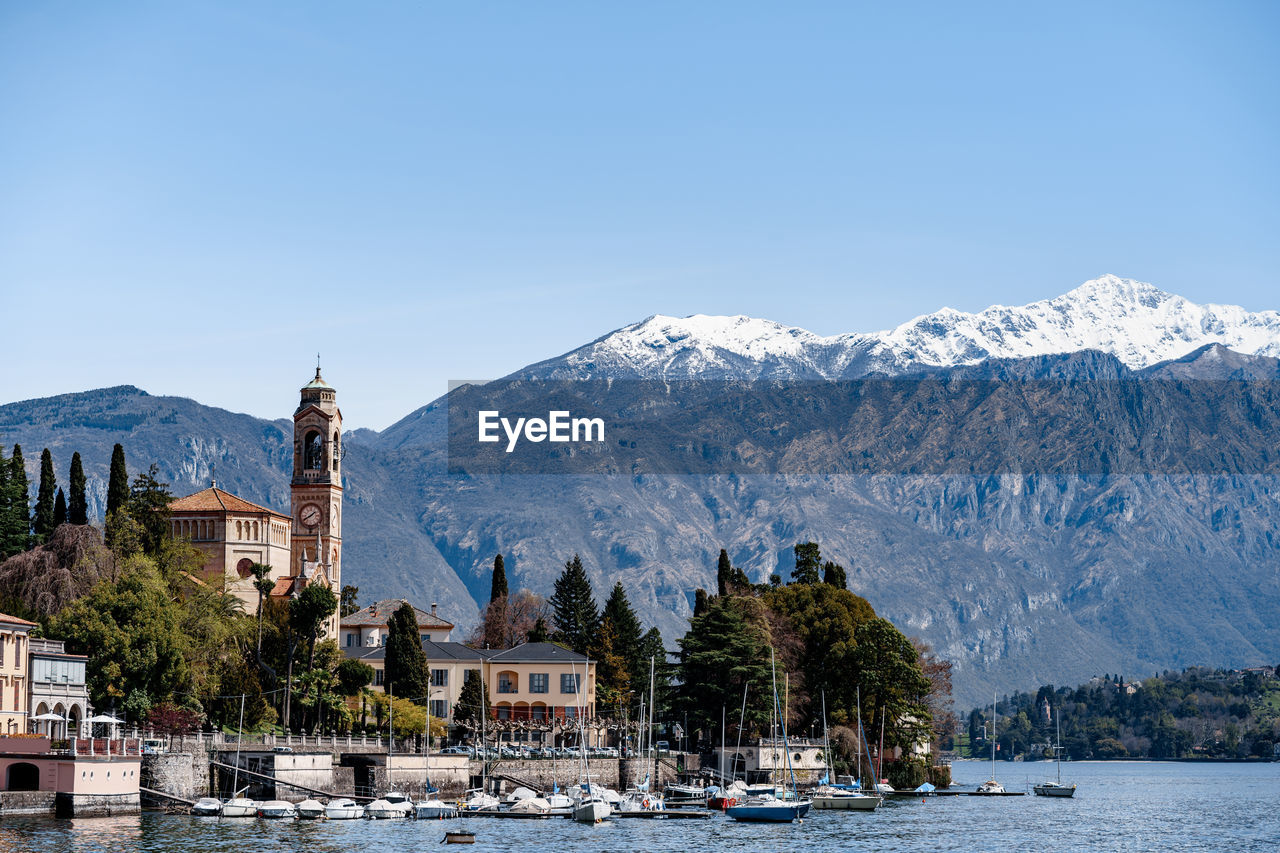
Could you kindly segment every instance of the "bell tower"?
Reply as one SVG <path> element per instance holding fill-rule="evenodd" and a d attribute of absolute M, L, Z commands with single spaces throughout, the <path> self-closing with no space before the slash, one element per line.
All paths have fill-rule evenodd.
<path fill-rule="evenodd" d="M 340 593 L 342 528 L 341 433 L 342 416 L 337 406 L 335 389 L 323 380 L 318 363 L 314 379 L 300 389 L 300 402 L 294 414 L 294 445 L 291 487 L 291 509 L 292 523 L 290 576 L 306 577 L 308 583 L 322 575 L 336 595 Z"/>

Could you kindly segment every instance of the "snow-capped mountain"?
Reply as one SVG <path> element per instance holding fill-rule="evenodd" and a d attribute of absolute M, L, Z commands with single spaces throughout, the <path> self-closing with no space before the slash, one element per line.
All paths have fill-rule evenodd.
<path fill-rule="evenodd" d="M 551 378 L 586 376 L 658 378 L 851 378 L 875 371 L 897 373 L 924 366 L 963 366 L 994 358 L 1020 358 L 1096 349 L 1113 355 L 1130 368 L 1138 369 L 1181 356 L 1212 343 L 1249 355 L 1280 356 L 1280 311 L 1250 312 L 1239 306 L 1195 303 L 1142 282 L 1104 275 L 1057 297 L 1017 307 L 994 306 L 975 314 L 945 308 L 886 331 L 823 336 L 805 330 L 751 317 L 694 315 L 684 318 L 657 315 L 618 330 L 564 356 L 526 368 L 525 373 Z"/>

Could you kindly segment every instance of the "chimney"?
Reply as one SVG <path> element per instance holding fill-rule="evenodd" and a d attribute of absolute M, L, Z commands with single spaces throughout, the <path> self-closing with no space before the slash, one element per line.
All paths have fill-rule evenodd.
<path fill-rule="evenodd" d="M 437 614 L 437 603 L 433 602 L 431 605 L 431 616 L 436 618 Z"/>

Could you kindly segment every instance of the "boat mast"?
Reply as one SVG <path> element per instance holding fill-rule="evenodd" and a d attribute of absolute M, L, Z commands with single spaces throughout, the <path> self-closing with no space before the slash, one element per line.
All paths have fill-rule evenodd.
<path fill-rule="evenodd" d="M 233 774 L 233 787 L 231 797 L 234 798 L 237 796 L 238 782 L 238 774 L 242 736 L 245 696 L 242 692 L 241 700 L 240 715 L 237 738 L 236 765 Z"/>
<path fill-rule="evenodd" d="M 735 755 L 741 755 L 741 743 L 743 730 L 745 723 L 745 708 L 749 687 L 749 683 L 744 683 L 744 694 L 740 714 L 740 720 L 735 751 Z M 736 781 L 736 764 L 737 760 L 736 757 L 730 769 Z M 744 783 L 745 781 L 745 766 L 744 768 Z"/>
<path fill-rule="evenodd" d="M 655 657 L 651 656 L 649 711 L 648 728 L 649 744 L 652 745 L 653 741 L 654 707 L 655 687 L 654 677 L 655 663 Z M 650 790 L 656 791 L 658 778 L 658 756 L 655 748 L 653 763 L 653 773 Z"/>
<path fill-rule="evenodd" d="M 996 695 L 993 691 L 993 705 L 992 734 L 992 747 L 991 751 L 992 761 L 992 780 L 994 781 L 996 777 L 996 722 L 997 718 L 996 703 Z"/>

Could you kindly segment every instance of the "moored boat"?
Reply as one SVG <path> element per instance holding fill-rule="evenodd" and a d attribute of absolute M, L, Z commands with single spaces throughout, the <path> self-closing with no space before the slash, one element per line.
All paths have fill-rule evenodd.
<path fill-rule="evenodd" d="M 320 801 L 310 798 L 301 801 L 295 805 L 297 816 L 301 819 L 318 819 L 324 816 L 325 812 L 325 805 Z"/>
<path fill-rule="evenodd" d="M 1073 797 L 1076 789 L 1076 784 L 1064 785 L 1061 779 L 1061 756 L 1062 748 L 1060 744 L 1060 722 L 1055 718 L 1056 735 L 1054 749 L 1057 767 L 1057 776 L 1056 781 L 1046 781 L 1034 786 L 1033 791 L 1036 796 L 1063 798 Z"/>
<path fill-rule="evenodd" d="M 257 805 L 257 816 L 266 819 L 282 819 L 293 818 L 297 816 L 296 808 L 293 803 L 281 800 L 271 800 L 262 802 Z"/>
<path fill-rule="evenodd" d="M 446 819 L 458 817 L 459 811 L 456 805 L 443 801 L 432 796 L 425 800 L 419 801 L 414 807 L 414 816 L 419 819 Z"/>
<path fill-rule="evenodd" d="M 215 798 L 205 797 L 197 800 L 191 808 L 191 814 L 194 816 L 216 816 L 220 814 L 223 806 L 222 802 Z"/>
<path fill-rule="evenodd" d="M 387 793 L 383 798 L 374 801 L 365 808 L 366 816 L 375 819 L 400 819 L 410 817 L 413 813 L 413 803 L 406 795 L 396 792 Z"/>
<path fill-rule="evenodd" d="M 805 816 L 811 807 L 811 802 L 804 800 L 791 801 L 778 799 L 769 795 L 747 797 L 743 802 L 726 809 L 726 814 L 735 820 L 747 822 L 790 822 Z"/>
<path fill-rule="evenodd" d="M 572 814 L 575 821 L 594 824 L 602 821 L 611 815 L 612 807 L 600 797 L 588 796 L 576 802 Z"/>
<path fill-rule="evenodd" d="M 351 798 L 339 798 L 329 801 L 325 807 L 325 817 L 330 820 L 336 820 L 359 819 L 364 817 L 365 808 Z"/>
<path fill-rule="evenodd" d="M 256 817 L 258 804 L 254 800 L 243 797 L 233 797 L 223 804 L 221 815 L 224 817 L 230 817 L 234 818 L 243 817 Z"/>

